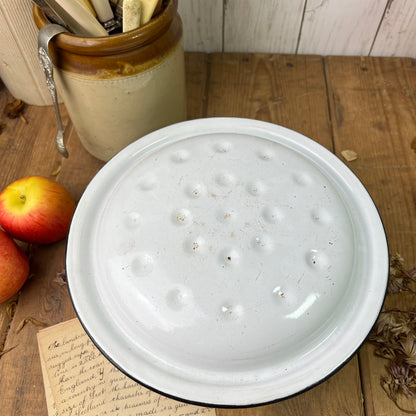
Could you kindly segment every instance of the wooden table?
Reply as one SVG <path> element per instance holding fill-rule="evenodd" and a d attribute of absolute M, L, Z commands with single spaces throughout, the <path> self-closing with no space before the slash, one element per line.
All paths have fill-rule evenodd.
<path fill-rule="evenodd" d="M 411 59 L 354 57 L 333 57 L 257 54 L 214 54 L 190 53 L 186 55 L 189 119 L 217 116 L 238 116 L 273 122 L 295 130 L 317 141 L 338 155 L 347 148 L 356 151 L 359 159 L 347 163 L 368 189 L 378 208 L 386 229 L 390 253 L 400 252 L 409 268 L 416 266 L 416 154 L 410 147 L 416 136 L 416 61 Z M 15 308 L 8 306 L 8 302 L 0 305 L 0 345 L 4 343 L 4 351 L 15 347 L 0 358 L 0 414 L 5 415 L 43 416 L 47 414 L 36 336 L 39 328 L 29 322 L 21 331 L 17 330 L 22 321 L 31 317 L 50 326 L 76 316 L 66 286 L 59 283 L 57 275 L 65 269 L 65 240 L 52 245 L 30 247 L 31 276 L 19 295 L 14 298 Z M 0 114 L 0 120 L 5 126 L 0 136 L 0 188 L 23 176 L 42 175 L 53 177 L 67 187 L 77 200 L 93 176 L 104 165 L 84 151 L 63 105 L 63 118 L 70 158 L 62 159 L 54 148 L 53 139 L 57 128 L 53 108 L 29 106 L 24 113 L 27 124 L 19 118 L 12 120 Z M 385 373 L 385 361 L 373 355 L 373 346 L 366 341 L 359 351 L 340 371 L 323 383 L 304 393 L 282 402 L 249 409 L 217 409 L 217 416 L 318 415 L 402 415 L 380 386 L 380 376 Z M 403 309 L 414 307 L 415 296 L 408 293 L 387 296 L 386 303 Z M 12 99 L 3 85 L 0 91 L 0 110 Z M 416 400 L 403 399 L 402 405 L 416 411 Z"/>

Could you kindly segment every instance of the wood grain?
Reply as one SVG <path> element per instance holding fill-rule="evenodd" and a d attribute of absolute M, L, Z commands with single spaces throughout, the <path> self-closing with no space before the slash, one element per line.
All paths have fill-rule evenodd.
<path fill-rule="evenodd" d="M 416 67 L 412 59 L 362 58 L 338 58 L 328 57 L 325 61 L 336 154 L 346 148 L 351 148 L 358 153 L 358 159 L 348 164 L 366 186 L 378 208 L 384 224 L 391 254 L 398 252 L 403 256 L 409 269 L 416 265 L 416 155 L 410 147 L 411 142 L 416 136 Z M 372 346 L 366 343 L 360 350 L 361 373 L 364 388 L 366 416 L 381 415 L 397 416 L 402 414 L 387 397 L 380 385 L 380 377 L 386 374 L 383 360 L 374 356 Z M 414 308 L 415 297 L 404 294 L 387 296 L 386 305 L 404 310 Z M 403 399 L 402 406 L 416 412 L 416 401 Z"/>
<path fill-rule="evenodd" d="M 184 25 L 185 50 L 207 52 L 245 52 L 294 53 L 328 55 L 399 56 L 416 57 L 416 3 L 412 0 L 351 0 L 347 2 L 343 0 L 318 0 L 274 1 L 260 2 L 256 0 L 179 0 L 179 9 Z"/>
<path fill-rule="evenodd" d="M 276 0 L 272 0 L 265 2 L 261 2 L 249 0 L 229 0 L 225 2 L 224 21 L 224 52 L 266 52 L 295 53 L 302 19 L 305 0 L 295 0 L 284 2 Z"/>
<path fill-rule="evenodd" d="M 384 12 L 386 1 L 374 0 L 350 0 L 348 4 L 341 0 L 330 1 L 314 0 L 308 0 L 302 28 L 300 35 L 300 39 L 298 53 L 314 53 L 324 55 L 366 55 L 369 53 L 371 46 Z"/>
<path fill-rule="evenodd" d="M 53 172 L 54 168 L 61 158 L 55 148 L 54 140 L 57 129 L 56 117 L 52 107 L 45 107 L 27 106 L 23 112 L 25 122 L 20 118 L 11 119 L 6 117 L 3 113 L 4 106 L 8 103 L 13 101 L 13 97 L 8 93 L 2 98 L 1 117 L 1 121 L 5 126 L 0 137 L 0 165 L 2 168 L 2 174 L 0 177 L 0 188 L 2 189 L 13 181 L 28 175 L 39 175 L 50 176 Z M 69 119 L 66 110 L 62 106 L 62 120 L 64 127 L 68 124 Z"/>
<path fill-rule="evenodd" d="M 38 30 L 33 20 L 32 13 L 33 3 L 29 0 L 24 0 L 17 2 L 13 0 L 3 0 L 0 4 L 0 39 L 1 37 L 0 54 L 1 61 L 0 70 L 0 77 L 14 96 L 30 104 L 37 105 L 51 105 L 52 102 L 50 94 L 46 86 L 45 77 L 40 65 L 37 52 L 37 40 Z"/>
<path fill-rule="evenodd" d="M 209 92 L 207 107 L 207 117 L 220 116 L 245 117 L 272 122 L 297 131 L 317 141 L 328 148 L 332 149 L 332 141 L 327 101 L 325 78 L 322 58 L 317 56 L 306 56 L 259 54 L 233 54 L 213 54 L 211 58 Z"/>
<path fill-rule="evenodd" d="M 184 47 L 186 51 L 201 52 L 208 52 L 221 51 L 223 47 L 223 0 L 212 0 L 208 1 L 202 0 L 179 0 L 178 10 L 183 22 L 184 32 Z"/>
<path fill-rule="evenodd" d="M 209 67 L 208 55 L 201 53 L 188 53 L 185 55 L 186 71 L 187 99 L 187 119 L 189 120 L 203 117 L 205 114 L 206 96 L 207 82 Z"/>
<path fill-rule="evenodd" d="M 371 56 L 382 56 L 415 57 L 416 19 L 415 2 L 412 0 L 396 0 L 389 2 L 371 51 Z"/>

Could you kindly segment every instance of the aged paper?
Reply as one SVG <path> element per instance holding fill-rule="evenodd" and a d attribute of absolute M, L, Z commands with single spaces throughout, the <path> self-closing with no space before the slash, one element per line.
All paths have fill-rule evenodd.
<path fill-rule="evenodd" d="M 198 415 L 215 416 L 215 409 L 190 405 L 167 398 L 145 388 L 124 375 L 105 358 L 95 346 L 85 332 L 77 318 L 54 326 L 38 332 L 38 341 L 45 387 L 49 416 L 148 416 L 152 415 L 169 416 L 189 416 Z"/>
<path fill-rule="evenodd" d="M 42 358 L 42 355 L 40 355 L 41 359 L 41 365 L 44 384 L 45 393 L 48 412 L 48 416 L 59 416 L 56 410 L 56 407 L 55 402 L 49 381 L 49 377 L 46 370 L 46 367 Z"/>

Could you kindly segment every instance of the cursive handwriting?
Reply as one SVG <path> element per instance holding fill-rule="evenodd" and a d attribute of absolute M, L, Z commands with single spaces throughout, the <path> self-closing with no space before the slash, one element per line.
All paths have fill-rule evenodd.
<path fill-rule="evenodd" d="M 77 319 L 72 320 L 40 331 L 38 337 L 44 374 L 48 379 L 45 385 L 52 394 L 55 408 L 53 413 L 58 416 L 174 416 L 215 415 L 215 410 L 179 402 L 160 395 L 147 389 L 126 376 L 110 363 L 93 344 Z"/>

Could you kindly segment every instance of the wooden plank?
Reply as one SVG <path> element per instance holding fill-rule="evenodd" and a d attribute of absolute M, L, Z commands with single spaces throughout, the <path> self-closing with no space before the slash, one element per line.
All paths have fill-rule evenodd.
<path fill-rule="evenodd" d="M 203 117 L 206 98 L 206 94 L 208 70 L 208 55 L 201 53 L 185 53 L 186 74 L 187 96 L 187 116 L 188 120 Z"/>
<path fill-rule="evenodd" d="M 220 116 L 247 117 L 275 123 L 294 129 L 316 140 L 331 150 L 332 145 L 323 62 L 319 56 L 304 56 L 229 54 L 213 54 L 211 61 L 207 108 L 207 116 Z M 292 415 L 338 415 L 342 414 L 363 415 L 362 397 L 359 379 L 359 371 L 356 355 L 352 360 L 341 370 L 324 383 L 305 393 L 275 404 L 248 409 L 228 410 L 223 409 L 217 410 L 217 416 Z"/>
<path fill-rule="evenodd" d="M 416 194 L 416 155 L 410 147 L 412 141 L 416 136 L 416 67 L 413 60 L 407 59 L 363 58 L 327 57 L 326 68 L 333 126 L 335 148 L 337 155 L 342 149 L 350 148 L 358 152 L 358 159 L 349 163 L 349 167 L 354 171 L 368 189 L 378 208 L 386 230 L 390 253 L 400 253 L 405 259 L 409 269 L 416 265 L 416 206 L 413 199 Z M 380 385 L 380 377 L 385 374 L 384 361 L 374 356 L 372 346 L 365 344 L 360 351 L 360 356 L 366 411 L 367 415 L 385 416 L 403 415 L 387 397 Z M 388 296 L 386 302 L 392 307 L 403 309 L 414 309 L 414 298 L 404 294 Z M 403 407 L 416 411 L 415 400 L 403 400 Z"/>
<path fill-rule="evenodd" d="M 347 4 L 342 0 L 323 1 L 319 0 L 297 0 L 293 2 L 280 2 L 276 0 L 267 2 L 260 2 L 252 0 L 212 0 L 208 2 L 201 0 L 179 0 L 179 9 L 184 25 L 184 43 L 186 51 L 215 52 L 223 51 L 230 52 L 257 52 L 333 55 L 361 55 L 384 56 L 401 56 L 416 57 L 414 40 L 416 36 L 416 6 L 414 0 L 352 0 Z"/>
<path fill-rule="evenodd" d="M 224 21 L 224 52 L 264 52 L 295 53 L 297 44 L 298 36 L 301 24 L 305 0 L 294 0 L 287 2 L 276 0 L 271 0 L 266 2 L 262 2 L 250 0 L 229 0 L 225 2 Z"/>
<path fill-rule="evenodd" d="M 19 118 L 11 119 L 6 117 L 3 113 L 4 106 L 8 103 L 13 101 L 13 97 L 6 90 L 2 93 L 1 108 L 1 122 L 6 124 L 0 137 L 0 164 L 1 168 L 0 177 L 0 188 L 3 189 L 10 183 L 25 176 L 32 175 L 38 175 L 51 176 L 56 166 L 61 158 L 55 148 L 54 140 L 57 129 L 56 117 L 52 107 L 45 107 L 27 106 L 23 112 L 23 115 L 26 122 Z M 62 120 L 64 127 L 68 124 L 69 118 L 64 107 L 62 107 Z M 48 155 L 47 159 L 44 155 Z"/>
<path fill-rule="evenodd" d="M 218 116 L 245 117 L 272 122 L 297 131 L 317 141 L 331 150 L 332 143 L 327 103 L 325 79 L 323 69 L 322 58 L 315 56 L 300 56 L 257 54 L 213 54 L 211 58 L 210 77 L 207 116 Z"/>
<path fill-rule="evenodd" d="M 223 43 L 223 0 L 212 0 L 208 1 L 200 0 L 180 0 L 178 10 L 183 22 L 184 30 L 184 47 L 185 51 L 210 52 L 218 52 L 222 51 Z"/>
<path fill-rule="evenodd" d="M 33 6 L 32 2 L 26 1 L 17 2 L 8 0 L 0 2 L 0 38 L 2 39 L 0 51 L 1 62 L 0 71 L 0 77 L 10 90 L 15 97 L 34 105 L 52 105 L 51 97 L 46 85 L 45 76 L 42 70 L 38 59 L 37 50 L 38 30 L 33 19 Z"/>
<path fill-rule="evenodd" d="M 371 52 L 371 56 L 382 56 L 411 57 L 416 58 L 416 46 L 415 42 L 416 36 L 416 5 L 414 0 L 395 0 L 389 2 Z"/>
<path fill-rule="evenodd" d="M 307 3 L 302 28 L 300 34 L 300 40 L 297 53 L 311 53 L 323 55 L 368 55 L 384 11 L 387 1 L 373 0 L 361 1 L 363 0 L 351 0 L 347 3 L 343 0 L 333 0 L 329 1 L 315 0 L 308 0 Z"/>
<path fill-rule="evenodd" d="M 76 316 L 66 286 L 58 276 L 65 269 L 65 240 L 57 243 L 45 246 L 33 246 L 31 272 L 33 276 L 22 289 L 15 314 L 8 331 L 5 348 L 16 347 L 0 358 L 0 374 L 8 376 L 0 378 L 0 407 L 4 415 L 20 415 L 43 416 L 47 414 L 36 336 L 39 328 L 29 323 L 19 332 L 17 331 L 22 321 L 26 318 L 32 317 L 48 326 Z M 4 159 L 11 171 L 1 169 L 0 174 L 1 183 L 5 183 L 19 174 L 16 167 L 28 164 L 23 168 L 26 174 L 32 174 L 36 171 L 47 174 L 52 167 L 61 169 L 57 177 L 58 181 L 67 187 L 76 200 L 80 198 L 85 188 L 94 175 L 104 164 L 86 152 L 80 142 L 75 130 L 69 122 L 67 126 L 67 146 L 70 155 L 68 159 L 56 158 L 56 151 L 48 136 L 56 130 L 50 119 L 54 117 L 53 108 L 37 108 L 29 107 L 27 115 L 36 120 L 32 127 L 35 140 L 25 148 L 26 133 L 17 122 L 8 127 L 9 135 L 6 143 L 11 142 L 18 150 L 10 152 L 8 147 L 1 150 L 0 157 Z M 206 83 L 207 65 L 206 54 L 191 54 L 186 57 L 188 79 L 187 86 L 189 104 L 188 113 L 191 118 L 201 117 Z M 4 100 L 4 90 L 0 96 L 0 100 Z"/>

